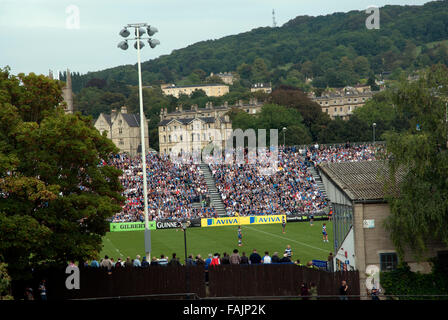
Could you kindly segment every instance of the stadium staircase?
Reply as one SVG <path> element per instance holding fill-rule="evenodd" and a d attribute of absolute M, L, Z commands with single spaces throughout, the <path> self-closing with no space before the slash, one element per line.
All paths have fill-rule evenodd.
<path fill-rule="evenodd" d="M 200 168 L 200 169 L 205 178 L 206 183 L 207 185 L 210 198 L 210 205 L 215 208 L 216 212 L 217 212 L 218 216 L 226 216 L 226 212 L 224 203 L 223 202 L 220 194 L 217 188 L 216 187 L 215 180 L 208 165 L 202 162 L 201 161 Z"/>
<path fill-rule="evenodd" d="M 308 167 L 309 172 L 311 173 L 318 186 L 319 189 L 325 198 L 328 198 L 326 192 L 325 187 L 320 176 L 315 168 L 312 165 Z"/>

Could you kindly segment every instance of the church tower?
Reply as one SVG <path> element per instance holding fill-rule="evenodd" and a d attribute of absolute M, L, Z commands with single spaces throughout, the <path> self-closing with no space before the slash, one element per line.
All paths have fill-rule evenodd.
<path fill-rule="evenodd" d="M 66 78 L 66 84 L 62 89 L 62 94 L 63 98 L 66 103 L 66 110 L 65 108 L 66 113 L 73 114 L 74 112 L 73 95 L 72 86 L 71 75 L 69 69 L 67 69 Z"/>

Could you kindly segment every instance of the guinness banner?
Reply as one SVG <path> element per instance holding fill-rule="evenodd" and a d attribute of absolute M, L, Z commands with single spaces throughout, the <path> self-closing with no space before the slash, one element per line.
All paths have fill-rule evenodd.
<path fill-rule="evenodd" d="M 182 226 L 180 222 L 171 220 L 161 220 L 156 222 L 156 228 L 159 229 L 167 229 L 182 228 Z"/>

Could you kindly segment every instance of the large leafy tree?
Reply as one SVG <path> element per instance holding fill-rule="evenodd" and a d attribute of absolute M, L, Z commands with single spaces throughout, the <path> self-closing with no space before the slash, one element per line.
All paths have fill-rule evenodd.
<path fill-rule="evenodd" d="M 60 83 L 35 74 L 12 76 L 6 68 L 0 71 L 0 255 L 8 265 L 11 276 L 17 278 L 24 275 L 29 268 L 44 263 L 62 263 L 71 259 L 78 260 L 87 259 L 96 255 L 101 249 L 103 236 L 108 228 L 107 219 L 120 210 L 119 204 L 123 200 L 120 195 L 121 185 L 118 179 L 120 171 L 112 167 L 102 164 L 102 159 L 106 159 L 117 150 L 113 143 L 94 128 L 90 117 L 85 117 L 80 114 L 68 115 L 57 105 L 62 101 Z"/>
<path fill-rule="evenodd" d="M 329 123 L 330 119 L 328 115 L 322 112 L 321 106 L 309 98 L 304 92 L 297 88 L 289 86 L 282 85 L 272 92 L 268 100 L 273 103 L 297 110 L 301 115 L 304 123 L 311 135 L 312 141 L 318 141 L 320 131 Z"/>
<path fill-rule="evenodd" d="M 409 123 L 408 130 L 400 132 L 390 132 L 385 134 L 387 143 L 387 152 L 391 155 L 389 161 L 391 175 L 393 179 L 397 170 L 404 168 L 405 172 L 402 182 L 391 179 L 388 187 L 398 183 L 401 191 L 398 196 L 393 192 L 393 188 L 388 188 L 391 213 L 385 224 L 401 256 L 407 248 L 411 249 L 421 258 L 429 242 L 441 242 L 448 246 L 448 230 L 445 225 L 448 220 L 448 125 L 446 115 L 448 98 L 448 69 L 444 66 L 438 65 L 420 76 L 420 80 L 413 82 L 402 81 L 393 95 L 393 101 L 398 113 Z"/>

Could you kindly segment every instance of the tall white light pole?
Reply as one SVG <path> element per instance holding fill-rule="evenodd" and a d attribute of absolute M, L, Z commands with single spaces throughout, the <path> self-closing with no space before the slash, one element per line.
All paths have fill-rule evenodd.
<path fill-rule="evenodd" d="M 128 40 L 136 40 L 134 46 L 137 50 L 137 63 L 138 67 L 139 89 L 140 122 L 141 140 L 142 173 L 143 179 L 144 210 L 145 226 L 145 250 L 148 262 L 150 262 L 151 242 L 151 235 L 149 225 L 147 191 L 146 157 L 145 135 L 144 126 L 145 121 L 143 107 L 142 81 L 141 70 L 141 66 L 140 49 L 145 45 L 140 39 L 147 39 L 151 48 L 154 48 L 161 43 L 158 40 L 149 38 L 159 31 L 155 27 L 151 26 L 146 23 L 137 23 L 135 24 L 129 24 L 122 29 L 119 34 L 126 39 L 130 34 L 127 28 L 134 28 L 135 32 L 135 38 L 131 39 L 127 39 L 119 43 L 118 47 L 124 50 L 128 49 Z M 148 35 L 148 38 L 142 38 L 146 31 Z"/>

